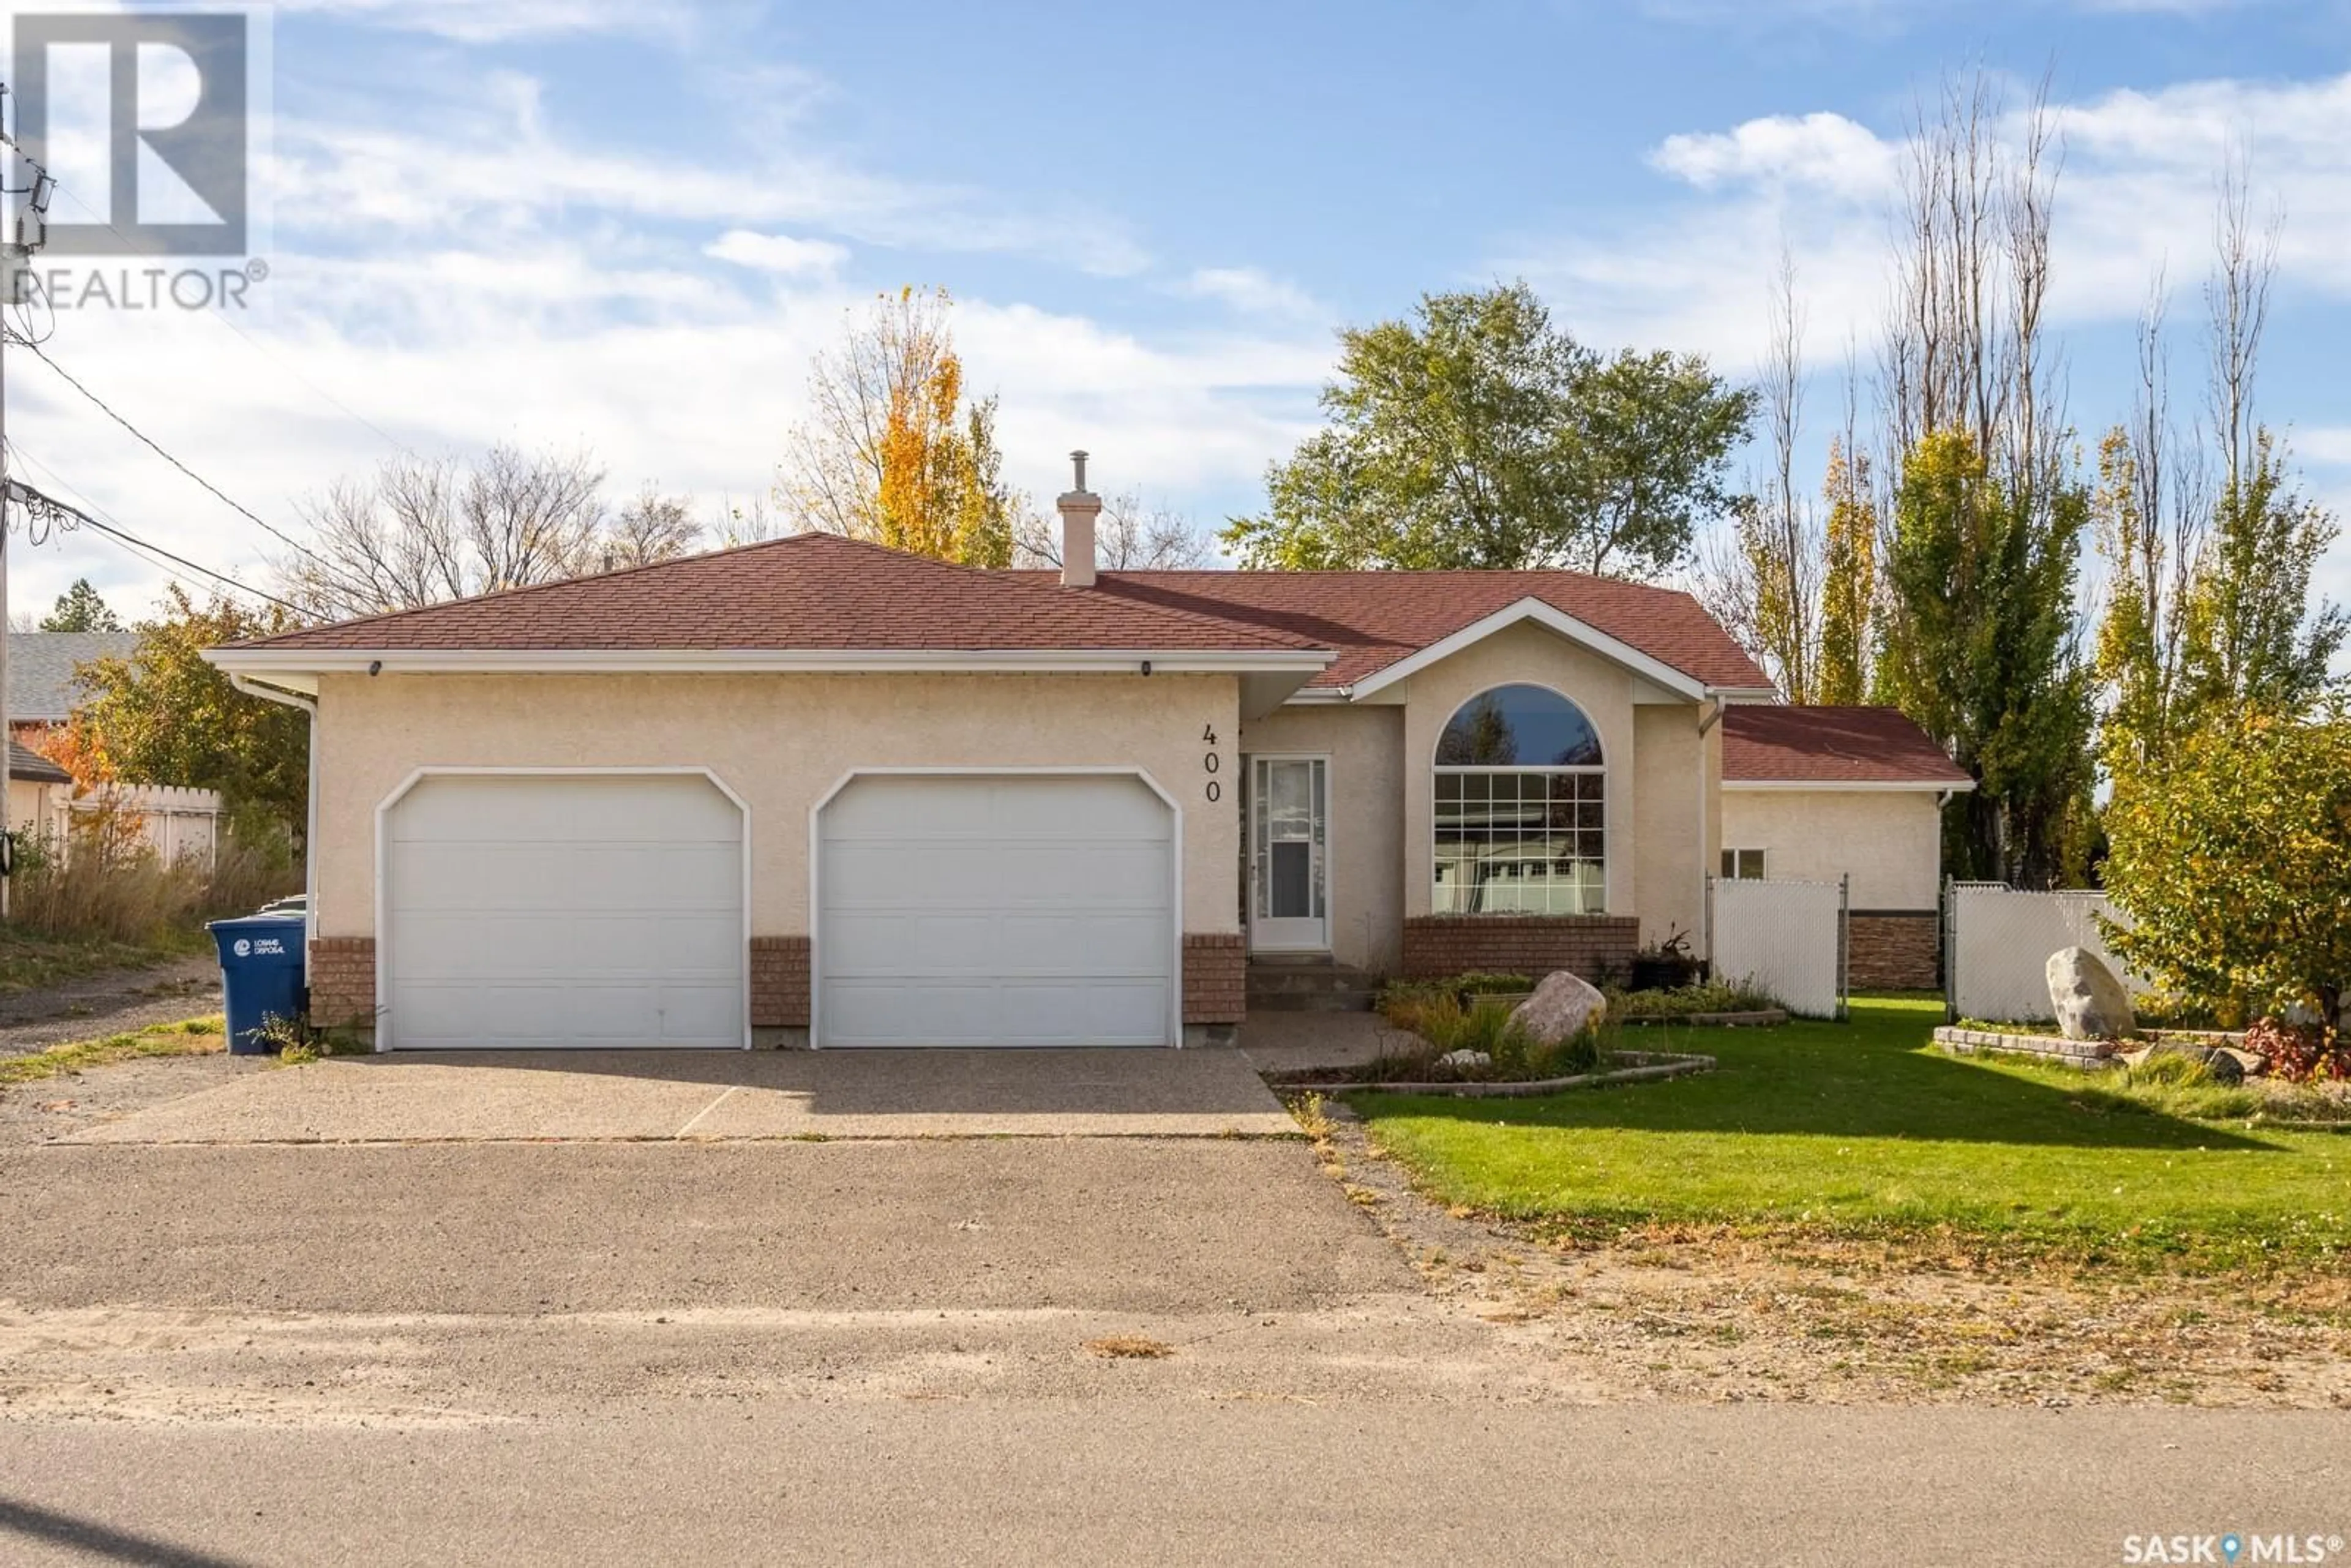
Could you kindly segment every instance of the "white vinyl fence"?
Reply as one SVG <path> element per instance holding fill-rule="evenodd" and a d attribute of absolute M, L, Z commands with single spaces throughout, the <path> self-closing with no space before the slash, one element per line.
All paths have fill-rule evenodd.
<path fill-rule="evenodd" d="M 1844 1013 L 1847 896 L 1844 883 L 1754 879 L 1711 879 L 1708 887 L 1710 953 L 1714 975 L 1728 982 L 1747 984 L 1777 998 L 1791 1013 L 1821 1018 L 1841 1018 Z"/>
<path fill-rule="evenodd" d="M 199 860 L 208 870 L 214 862 L 218 847 L 222 798 L 216 791 L 172 786 L 117 785 L 105 800 L 89 796 L 63 802 L 67 816 L 57 824 L 61 830 L 74 814 L 97 811 L 109 804 L 139 816 L 141 835 L 167 865 L 186 858 Z"/>
<path fill-rule="evenodd" d="M 2047 988 L 2046 965 L 2051 955 L 2068 946 L 2082 946 L 2104 959 L 2136 994 L 2148 988 L 2109 952 L 2097 917 L 2124 918 L 2104 894 L 2094 892 L 2020 892 L 2000 884 L 1951 883 L 1946 891 L 1947 1002 L 1951 1017 L 1999 1021 L 2051 1021 L 2054 1016 Z"/>

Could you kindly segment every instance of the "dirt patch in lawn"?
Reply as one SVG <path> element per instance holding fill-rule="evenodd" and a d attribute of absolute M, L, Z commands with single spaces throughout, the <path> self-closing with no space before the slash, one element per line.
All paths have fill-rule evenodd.
<path fill-rule="evenodd" d="M 26 1053 L 62 1043 L 128 1032 L 220 1009 L 220 973 L 216 960 L 205 956 L 184 957 L 152 967 L 106 971 L 0 997 L 0 1056 Z"/>
<path fill-rule="evenodd" d="M 2113 1403 L 2351 1409 L 2351 1276 L 2300 1269 L 2271 1278 L 2178 1276 L 2061 1265 L 1990 1255 L 1960 1239 L 1885 1243 L 1709 1227 L 1667 1226 L 1584 1242 L 1427 1201 L 1412 1189 L 1403 1168 L 1374 1152 L 1360 1121 L 1334 1103 L 1313 1126 L 1323 1171 L 1400 1246 L 1431 1289 L 1551 1358 L 1560 1380 L 1599 1398 L 2067 1405 Z"/>

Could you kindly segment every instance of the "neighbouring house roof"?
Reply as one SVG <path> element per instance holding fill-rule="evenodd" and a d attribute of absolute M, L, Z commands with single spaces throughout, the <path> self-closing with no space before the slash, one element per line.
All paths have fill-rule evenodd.
<path fill-rule="evenodd" d="M 136 647 L 136 634 L 129 632 L 36 632 L 8 633 L 6 690 L 8 716 L 11 722 L 63 723 L 84 697 L 75 675 L 79 665 L 107 657 L 128 657 Z"/>
<path fill-rule="evenodd" d="M 1915 721 L 1892 706 L 1733 704 L 1724 710 L 1722 773 L 1725 786 L 1903 788 L 1966 790 L 1974 788 L 1972 780 Z"/>
<path fill-rule="evenodd" d="M 69 774 L 57 765 L 12 738 L 8 743 L 8 772 L 11 779 L 37 783 L 68 784 L 72 781 Z"/>
<path fill-rule="evenodd" d="M 284 633 L 226 649 L 234 667 L 296 666 L 298 654 L 348 660 L 380 655 L 687 654 L 787 651 L 877 654 L 932 653 L 1077 654 L 1092 652 L 1259 657 L 1327 692 L 1341 693 L 1451 638 L 1526 611 L 1669 672 L 1690 690 L 1769 691 L 1767 677 L 1687 593 L 1562 571 L 1361 572 L 1105 571 L 1092 588 L 1066 588 L 1051 571 L 972 570 L 820 533 L 802 536 L 598 576 Z"/>

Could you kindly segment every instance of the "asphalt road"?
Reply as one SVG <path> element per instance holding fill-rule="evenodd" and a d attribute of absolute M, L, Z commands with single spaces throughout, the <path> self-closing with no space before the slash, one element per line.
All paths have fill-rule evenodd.
<path fill-rule="evenodd" d="M 1498 1406 L 1470 1415 L 1412 1403 L 1335 1406 L 1115 1399 L 1081 1403 L 798 1404 L 772 1409 L 662 1409 L 528 1429 L 423 1432 L 0 1427 L 0 1560 L 28 1563 L 112 1562 L 221 1564 L 1074 1562 L 1905 1564 L 2123 1563 L 2129 1536 L 2289 1532 L 2325 1543 L 2351 1522 L 2342 1417 L 2113 1412 L 1838 1411 L 1798 1406 L 1613 1410 Z"/>
<path fill-rule="evenodd" d="M 1489 1321 L 1431 1292 L 1297 1142 L 985 1139 L 883 1143 L 472 1145 L 343 1148 L 0 1146 L 0 1563 L 234 1563 L 904 1562 L 2121 1563 L 2130 1535 L 2315 1534 L 2351 1535 L 2351 1414 L 1610 1404 L 1573 1383 L 1540 1325 Z"/>

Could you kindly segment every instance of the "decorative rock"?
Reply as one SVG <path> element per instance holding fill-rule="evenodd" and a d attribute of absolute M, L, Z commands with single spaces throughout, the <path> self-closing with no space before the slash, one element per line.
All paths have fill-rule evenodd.
<path fill-rule="evenodd" d="M 1489 1053 L 1465 1049 L 1458 1049 L 1443 1054 L 1436 1060 L 1436 1066 L 1457 1070 L 1484 1068 L 1492 1065 Z"/>
<path fill-rule="evenodd" d="M 2111 968 L 2094 953 L 2075 946 L 2056 951 L 2046 960 L 2045 976 L 2055 1017 L 2062 1033 L 2070 1040 L 2123 1039 L 2135 1033 L 2137 1020 L 2126 988 Z"/>
<path fill-rule="evenodd" d="M 1510 1020 L 1536 1043 L 1550 1045 L 1569 1040 L 1603 1019 L 1607 1006 L 1603 992 L 1572 973 L 1562 969 L 1544 977 L 1531 998 L 1512 1010 Z"/>
<path fill-rule="evenodd" d="M 2240 1054 L 2228 1049 L 2209 1047 L 2191 1042 L 2163 1041 L 2139 1052 L 2128 1053 L 2138 1058 L 2135 1065 L 2155 1057 L 2179 1057 L 2194 1062 L 2202 1067 L 2213 1083 L 2223 1086 L 2233 1086 L 2241 1082 L 2248 1073 Z"/>

